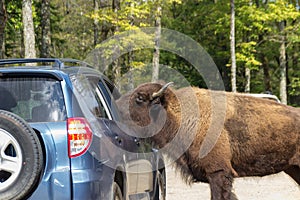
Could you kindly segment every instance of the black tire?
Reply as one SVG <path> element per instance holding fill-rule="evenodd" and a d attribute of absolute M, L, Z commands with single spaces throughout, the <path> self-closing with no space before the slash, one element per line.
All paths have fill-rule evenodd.
<path fill-rule="evenodd" d="M 12 199 L 14 200 L 25 199 L 30 196 L 33 190 L 36 186 L 39 180 L 43 166 L 43 153 L 39 139 L 33 129 L 29 126 L 25 120 L 14 114 L 6 111 L 0 110 L 0 161 L 0 200 L 8 200 Z"/>
<path fill-rule="evenodd" d="M 162 169 L 158 171 L 157 178 L 157 182 L 156 186 L 155 195 L 154 199 L 157 200 L 166 200 L 166 174 L 165 169 Z"/>
<path fill-rule="evenodd" d="M 119 183 L 114 182 L 113 185 L 113 200 L 123 200 L 123 196 L 122 191 L 119 185 L 117 184 Z"/>

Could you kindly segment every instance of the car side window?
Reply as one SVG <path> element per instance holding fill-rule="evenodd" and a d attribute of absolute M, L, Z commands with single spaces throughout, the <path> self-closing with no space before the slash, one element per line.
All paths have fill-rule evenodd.
<path fill-rule="evenodd" d="M 114 99 L 115 100 L 119 99 L 121 95 L 118 89 L 111 83 L 106 80 L 104 80 L 104 81 L 106 85 L 110 91 L 110 92 L 112 95 L 112 96 Z"/>
<path fill-rule="evenodd" d="M 100 77 L 94 76 L 87 76 L 84 74 L 77 74 L 75 75 L 70 77 L 74 87 L 74 95 L 75 95 L 83 114 L 83 115 L 88 116 L 91 114 L 96 117 L 101 118 L 105 118 L 112 119 L 111 115 L 110 110 L 106 104 L 102 95 L 101 92 L 98 87 L 98 83 L 100 79 Z"/>
<path fill-rule="evenodd" d="M 109 108 L 106 103 L 98 86 L 99 78 L 95 77 L 88 77 L 88 80 L 90 84 L 93 96 L 95 100 L 97 105 L 93 107 L 93 114 L 97 117 L 112 119 Z"/>

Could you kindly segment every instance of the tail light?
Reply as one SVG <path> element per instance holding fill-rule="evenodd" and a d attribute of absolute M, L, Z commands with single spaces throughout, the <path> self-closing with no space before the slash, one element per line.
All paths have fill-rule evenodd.
<path fill-rule="evenodd" d="M 91 143 L 92 139 L 92 132 L 89 124 L 85 118 L 75 117 L 77 118 L 68 118 L 67 123 L 68 135 L 68 139 L 69 157 L 72 158 L 82 155 L 87 151 Z"/>

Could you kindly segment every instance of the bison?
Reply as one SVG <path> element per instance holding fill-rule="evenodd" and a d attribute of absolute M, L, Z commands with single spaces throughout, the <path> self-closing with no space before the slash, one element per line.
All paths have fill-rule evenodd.
<path fill-rule="evenodd" d="M 122 96 L 117 102 L 123 120 L 142 137 L 147 137 L 161 149 L 168 149 L 164 152 L 170 157 L 176 159 L 176 165 L 185 181 L 189 183 L 200 181 L 209 183 L 211 191 L 211 199 L 216 200 L 237 199 L 232 190 L 233 177 L 264 176 L 284 171 L 300 185 L 300 113 L 299 109 L 272 101 L 242 94 L 187 87 L 176 90 L 167 86 L 171 84 L 146 83 L 139 86 L 134 90 Z"/>

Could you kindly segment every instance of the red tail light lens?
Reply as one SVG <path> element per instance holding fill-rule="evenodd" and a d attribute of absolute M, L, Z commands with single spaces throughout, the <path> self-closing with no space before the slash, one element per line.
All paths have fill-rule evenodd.
<path fill-rule="evenodd" d="M 89 124 L 85 118 L 75 117 L 77 118 L 68 118 L 67 122 L 68 134 L 68 139 L 69 157 L 72 158 L 82 155 L 87 151 L 91 143 L 92 139 L 92 132 Z"/>

